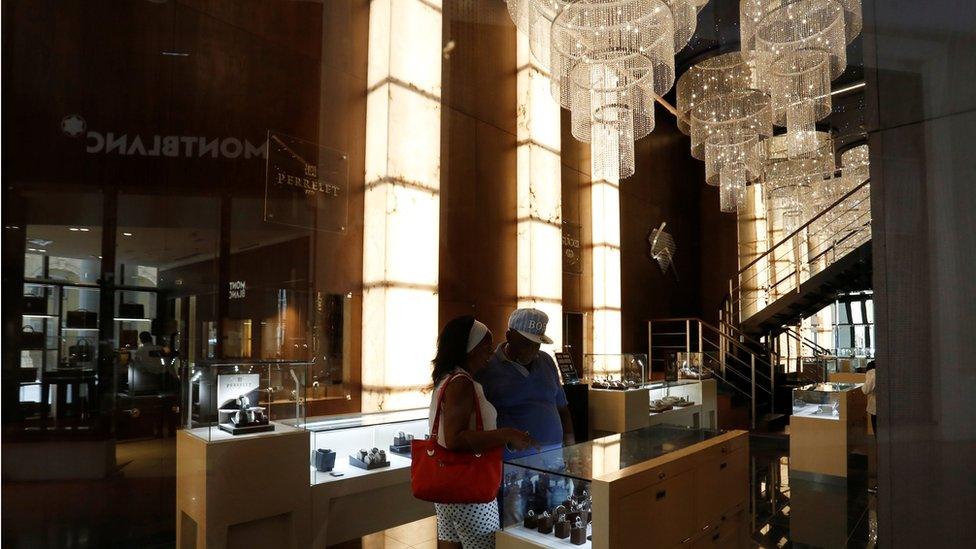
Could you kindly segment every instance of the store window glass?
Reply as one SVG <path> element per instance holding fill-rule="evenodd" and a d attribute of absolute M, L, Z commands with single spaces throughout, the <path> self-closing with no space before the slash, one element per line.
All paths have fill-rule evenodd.
<path fill-rule="evenodd" d="M 13 0 L 4 3 L 4 80 L 19 83 L 4 89 L 4 323 L 19 339 L 3 346 L 3 410 L 5 463 L 14 443 L 28 443 L 45 467 L 19 472 L 25 480 L 46 480 L 52 471 L 91 472 L 93 500 L 108 501 L 112 489 L 141 494 L 138 520 L 93 534 L 86 543 L 95 546 L 152 546 L 172 539 L 175 520 L 175 433 L 193 411 L 183 406 L 189 371 L 205 362 L 296 360 L 310 363 L 306 386 L 285 397 L 311 417 L 360 411 L 364 178 L 369 2 L 108 1 L 66 0 L 54 3 Z M 49 524 L 24 513 L 21 531 L 33 533 L 9 542 L 32 547 L 46 543 Z M 329 183 L 310 187 L 293 184 L 303 178 Z M 136 490 L 134 478 L 153 479 Z M 57 442 L 59 452 L 38 451 Z"/>

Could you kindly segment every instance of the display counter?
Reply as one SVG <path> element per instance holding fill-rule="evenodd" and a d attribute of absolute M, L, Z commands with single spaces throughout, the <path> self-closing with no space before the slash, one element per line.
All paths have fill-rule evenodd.
<path fill-rule="evenodd" d="M 589 416 L 590 426 L 594 433 L 620 433 L 660 424 L 676 425 L 697 428 L 717 428 L 717 387 L 715 378 L 700 379 L 681 379 L 672 382 L 662 381 L 645 384 L 637 388 L 616 389 L 590 388 L 589 397 Z"/>
<path fill-rule="evenodd" d="M 649 425 L 665 424 L 699 428 L 714 429 L 718 427 L 717 418 L 717 382 L 713 377 L 699 380 L 681 379 L 675 382 L 657 382 L 650 385 L 650 412 Z"/>
<path fill-rule="evenodd" d="M 504 527 L 496 536 L 496 546 L 502 549 L 538 547 L 649 548 L 684 546 L 748 547 L 748 433 L 744 431 L 725 432 L 656 425 L 505 462 L 501 506 Z"/>
<path fill-rule="evenodd" d="M 822 482 L 845 482 L 848 475 L 848 456 L 865 432 L 866 424 L 865 410 L 866 400 L 860 384 L 842 383 L 818 383 L 793 390 L 793 411 L 790 421 L 790 475 L 807 480 Z"/>
<path fill-rule="evenodd" d="M 326 547 L 433 515 L 433 505 L 413 498 L 410 487 L 410 440 L 427 436 L 427 409 L 349 415 L 305 419 L 302 392 L 306 377 L 306 363 L 268 361 L 260 362 L 225 362 L 196 365 L 188 375 L 184 409 L 189 412 L 186 427 L 177 436 L 177 546 L 216 549 L 241 546 L 294 547 Z"/>
<path fill-rule="evenodd" d="M 410 410 L 337 416 L 310 420 L 303 425 L 312 434 L 312 453 L 309 466 L 312 505 L 313 547 L 323 547 L 337 544 L 433 515 L 433 504 L 414 499 L 411 491 L 409 442 L 411 438 L 424 438 L 428 433 L 428 408 Z M 374 449 L 383 451 L 382 461 L 370 463 L 358 459 L 360 450 L 370 452 Z M 325 454 L 316 467 L 316 453 L 320 455 Z M 381 507 L 383 512 L 363 511 Z"/>

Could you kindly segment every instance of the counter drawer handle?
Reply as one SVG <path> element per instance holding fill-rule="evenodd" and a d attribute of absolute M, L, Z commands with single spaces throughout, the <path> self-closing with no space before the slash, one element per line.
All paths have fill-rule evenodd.
<path fill-rule="evenodd" d="M 725 469 L 727 466 L 727 462 L 724 462 L 720 464 L 720 469 Z"/>
<path fill-rule="evenodd" d="M 712 536 L 712 540 L 715 541 L 717 541 L 720 537 L 721 532 L 718 532 Z"/>
<path fill-rule="evenodd" d="M 664 479 L 666 475 L 664 472 L 660 472 L 658 476 L 659 479 Z"/>
<path fill-rule="evenodd" d="M 657 500 L 660 500 L 666 497 L 666 490 L 662 490 L 662 491 L 657 492 L 656 497 Z"/>

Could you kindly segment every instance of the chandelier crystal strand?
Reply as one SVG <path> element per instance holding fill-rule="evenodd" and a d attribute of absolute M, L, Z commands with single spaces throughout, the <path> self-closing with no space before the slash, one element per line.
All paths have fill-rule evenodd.
<path fill-rule="evenodd" d="M 746 177 L 746 170 L 744 165 L 739 163 L 730 163 L 722 166 L 719 177 L 720 183 L 720 211 L 727 213 L 735 213 L 744 205 L 745 199 Z"/>
<path fill-rule="evenodd" d="M 669 8 L 672 13 L 674 24 L 674 50 L 676 53 L 683 49 L 688 43 L 694 34 L 697 26 L 697 19 L 699 8 L 692 0 L 662 0 Z"/>
<path fill-rule="evenodd" d="M 574 0 L 507 0 L 508 10 L 510 15 L 518 30 L 529 38 L 530 51 L 535 59 L 540 65 L 547 66 L 550 59 L 550 42 L 552 22 L 559 10 Z"/>
<path fill-rule="evenodd" d="M 816 133 L 816 122 L 813 103 L 811 99 L 800 99 L 787 107 L 787 134 L 787 157 L 792 158 L 799 158 L 814 153 L 817 144 Z"/>
<path fill-rule="evenodd" d="M 677 81 L 676 94 L 676 108 L 683 116 L 678 118 L 678 127 L 686 135 L 690 133 L 690 121 L 691 114 L 697 104 L 713 96 L 746 89 L 759 89 L 759 81 L 753 51 L 734 51 L 703 60 L 690 67 Z"/>
<path fill-rule="evenodd" d="M 799 2 L 804 0 L 740 0 L 740 30 L 742 50 L 750 50 L 756 47 L 755 40 L 756 30 L 765 15 L 786 5 Z M 845 40 L 848 45 L 861 33 L 863 22 L 861 0 L 837 0 L 843 11 L 845 23 Z"/>
<path fill-rule="evenodd" d="M 767 195 L 767 208 L 774 212 L 774 216 L 780 219 L 783 227 L 787 232 L 792 232 L 815 214 L 822 203 L 821 197 L 828 188 L 835 169 L 835 157 L 833 147 L 833 141 L 826 132 L 816 132 L 817 147 L 813 152 L 802 158 L 790 157 L 790 135 L 778 136 L 768 140 L 764 145 L 768 156 L 764 173 Z"/>
<path fill-rule="evenodd" d="M 783 55 L 771 65 L 769 77 L 774 118 L 774 124 L 781 127 L 788 127 L 787 119 L 790 109 L 800 109 L 804 111 L 802 115 L 812 123 L 825 118 L 830 114 L 832 107 L 828 56 L 823 50 L 802 50 Z"/>
<path fill-rule="evenodd" d="M 659 0 L 581 0 L 567 4 L 555 17 L 551 28 L 550 85 L 554 98 L 571 111 L 572 133 L 579 140 L 590 143 L 595 165 L 609 179 L 627 178 L 634 173 L 634 141 L 649 134 L 654 129 L 654 94 L 664 95 L 674 83 L 674 21 L 670 8 Z"/>
<path fill-rule="evenodd" d="M 743 167 L 742 177 L 746 183 L 757 180 L 762 175 L 762 166 L 760 156 L 760 142 L 758 134 L 751 130 L 746 129 L 737 131 L 716 133 L 708 137 L 705 144 L 705 165 L 706 183 L 715 186 L 720 186 L 723 167 L 732 164 Z"/>
<path fill-rule="evenodd" d="M 755 132 L 761 139 L 773 135 L 772 111 L 768 94 L 758 90 L 746 89 L 712 96 L 697 104 L 691 112 L 691 155 L 700 160 L 704 159 L 705 142 L 709 136 L 716 133 L 749 130 Z"/>
<path fill-rule="evenodd" d="M 828 57 L 830 80 L 836 79 L 843 73 L 847 66 L 844 11 L 837 0 L 799 0 L 776 9 L 764 15 L 755 31 L 755 47 L 760 73 L 765 81 L 769 77 L 772 64 L 785 55 L 793 54 L 802 50 L 818 50 L 826 52 Z"/>

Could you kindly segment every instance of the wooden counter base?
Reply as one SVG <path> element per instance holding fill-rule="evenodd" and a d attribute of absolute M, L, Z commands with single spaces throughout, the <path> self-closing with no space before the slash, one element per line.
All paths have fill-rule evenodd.
<path fill-rule="evenodd" d="M 749 499 L 748 454 L 748 432 L 732 431 L 709 440 L 594 479 L 592 483 L 593 509 L 592 548 L 597 549 L 647 549 L 679 547 L 750 547 L 747 512 Z M 566 540 L 550 537 L 536 540 L 529 536 L 520 536 L 517 529 L 496 534 L 496 545 L 501 549 L 519 549 L 545 547 L 575 547 Z"/>

